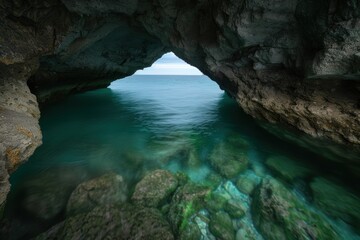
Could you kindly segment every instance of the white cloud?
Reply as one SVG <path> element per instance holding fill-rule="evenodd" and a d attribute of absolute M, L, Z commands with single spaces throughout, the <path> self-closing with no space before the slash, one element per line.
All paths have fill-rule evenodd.
<path fill-rule="evenodd" d="M 134 74 L 143 75 L 202 75 L 202 73 L 196 68 L 188 64 L 182 60 L 176 57 L 176 55 L 172 53 L 167 53 L 162 56 L 162 58 L 158 59 L 152 66 L 143 70 L 139 70 Z"/>

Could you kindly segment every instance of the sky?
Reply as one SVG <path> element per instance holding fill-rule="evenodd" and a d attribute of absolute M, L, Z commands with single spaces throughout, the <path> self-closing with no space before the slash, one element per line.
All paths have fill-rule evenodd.
<path fill-rule="evenodd" d="M 134 74 L 141 75 L 202 75 L 202 73 L 196 68 L 188 64 L 182 60 L 177 57 L 174 53 L 170 52 L 165 54 L 159 59 L 150 67 L 143 70 L 139 70 Z"/>

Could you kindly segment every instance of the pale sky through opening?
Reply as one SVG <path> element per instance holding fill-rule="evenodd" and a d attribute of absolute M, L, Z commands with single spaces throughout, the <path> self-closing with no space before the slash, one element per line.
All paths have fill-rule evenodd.
<path fill-rule="evenodd" d="M 202 73 L 196 68 L 188 64 L 182 60 L 177 57 L 174 53 L 170 52 L 165 54 L 159 59 L 150 67 L 146 68 L 143 70 L 139 70 L 134 74 L 141 75 L 202 75 Z"/>

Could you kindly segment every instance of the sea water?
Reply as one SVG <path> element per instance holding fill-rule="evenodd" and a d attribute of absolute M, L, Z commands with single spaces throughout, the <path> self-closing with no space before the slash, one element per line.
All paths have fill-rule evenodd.
<path fill-rule="evenodd" d="M 312 203 L 312 198 L 309 188 L 309 182 L 316 177 L 331 178 L 353 194 L 357 195 L 356 187 L 349 185 L 349 180 L 341 178 L 342 174 L 334 178 L 330 162 L 308 150 L 282 140 L 264 130 L 256 121 L 241 110 L 235 101 L 219 88 L 216 83 L 204 76 L 153 76 L 136 75 L 114 82 L 107 88 L 75 95 L 42 109 L 40 123 L 43 134 L 43 145 L 38 148 L 33 156 L 10 177 L 12 187 L 5 213 L 9 225 L 16 230 L 12 230 L 12 239 L 24 239 L 44 230 L 48 225 L 34 217 L 28 209 L 32 202 L 26 202 L 29 194 L 43 193 L 55 188 L 60 193 L 65 188 L 73 188 L 82 181 L 112 171 L 122 175 L 132 188 L 148 172 L 155 169 L 166 169 L 174 173 L 183 172 L 193 181 L 199 183 L 205 182 L 211 175 L 218 174 L 208 160 L 217 144 L 233 138 L 247 143 L 249 163 L 248 169 L 239 176 L 259 182 L 266 176 L 271 176 L 283 182 L 302 201 L 321 213 Z M 234 185 L 235 179 L 223 179 L 216 191 L 226 191 L 250 205 L 250 197 L 238 191 Z M 326 216 L 349 238 L 357 239 L 354 227 L 332 216 Z M 298 169 L 313 173 L 303 179 L 296 176 Z M 266 161 L 272 156 L 283 156 L 275 165 Z M 250 209 L 246 217 L 248 224 L 252 226 Z M 64 215 L 59 214 L 58 219 L 51 219 L 54 223 Z M 281 159 L 291 159 L 292 163 L 285 162 Z M 189 152 L 196 156 L 189 160 Z M 57 199 L 69 197 L 59 194 Z M 49 212 L 56 207 L 52 203 Z M 297 168 L 297 162 L 302 166 Z M 53 202 L 58 200 L 49 199 Z"/>

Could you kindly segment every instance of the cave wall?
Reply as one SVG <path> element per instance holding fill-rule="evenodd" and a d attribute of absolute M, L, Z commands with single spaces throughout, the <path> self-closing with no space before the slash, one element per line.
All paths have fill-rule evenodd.
<path fill-rule="evenodd" d="M 4 201 L 9 188 L 8 175 L 20 164 L 26 160 L 41 143 L 41 134 L 38 124 L 39 115 L 38 103 L 47 102 L 69 94 L 107 86 L 113 80 L 133 74 L 136 70 L 149 66 L 165 52 L 172 51 L 178 56 L 199 69 L 215 81 L 234 98 L 246 112 L 256 118 L 285 125 L 316 137 L 326 138 L 339 143 L 360 146 L 360 0 L 221 0 L 106 0 L 102 1 L 92 0 L 47 0 L 41 1 L 19 0 L 0 0 L 0 94 L 0 130 L 0 207 Z"/>

